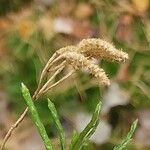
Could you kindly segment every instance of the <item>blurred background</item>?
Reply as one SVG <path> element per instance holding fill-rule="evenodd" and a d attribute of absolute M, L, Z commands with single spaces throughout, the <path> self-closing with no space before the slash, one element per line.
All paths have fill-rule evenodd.
<path fill-rule="evenodd" d="M 131 123 L 137 118 L 140 120 L 133 140 L 128 147 L 129 150 L 150 150 L 150 69 L 150 0 L 0 0 L 0 144 L 11 124 L 15 122 L 26 106 L 21 95 L 20 83 L 24 82 L 30 90 L 31 94 L 36 89 L 40 73 L 50 56 L 58 49 L 67 45 L 76 44 L 81 40 L 85 38 L 101 38 L 114 44 L 118 49 L 122 49 L 129 54 L 130 59 L 124 64 L 111 63 L 100 59 L 98 63 L 105 70 L 111 80 L 111 85 L 107 87 L 97 85 L 94 79 L 89 76 L 86 72 L 78 72 L 74 78 L 65 81 L 35 103 L 43 122 L 50 137 L 52 138 L 57 150 L 59 142 L 57 138 L 57 132 L 52 122 L 48 108 L 46 98 L 49 97 L 54 103 L 57 109 L 68 139 L 69 139 L 74 128 L 79 132 L 83 129 L 90 119 L 92 113 L 99 99 L 103 102 L 103 106 L 101 114 L 101 121 L 86 150 L 111 150 L 115 145 L 120 143 L 121 139 L 126 135 L 129 130 Z M 7 150 L 43 150 L 44 148 L 40 138 L 29 116 L 27 116 L 14 133 L 7 145 Z"/>

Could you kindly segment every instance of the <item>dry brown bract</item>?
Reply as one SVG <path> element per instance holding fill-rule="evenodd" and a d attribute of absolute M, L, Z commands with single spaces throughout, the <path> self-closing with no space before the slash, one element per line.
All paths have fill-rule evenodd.
<path fill-rule="evenodd" d="M 41 74 L 39 81 L 38 86 L 32 97 L 33 100 L 36 100 L 42 95 L 57 85 L 65 80 L 78 70 L 83 68 L 85 69 L 91 74 L 99 80 L 97 81 L 101 84 L 109 85 L 111 83 L 110 82 L 105 73 L 104 70 L 97 65 L 93 64 L 91 60 L 89 59 L 94 58 L 99 59 L 99 58 L 113 61 L 124 62 L 127 58 L 128 60 L 128 54 L 124 52 L 117 50 L 114 46 L 107 42 L 103 40 L 99 39 L 84 39 L 76 46 L 68 46 L 60 49 L 54 53 L 45 66 Z M 11 127 L 7 133 L 1 146 L 0 150 L 3 150 L 6 143 L 9 138 L 16 127 L 21 123 L 25 116 L 28 110 L 28 108 L 25 109 L 25 110 L 16 122 Z M 66 67 L 71 65 L 72 66 L 72 70 L 65 75 L 60 79 L 54 82 L 55 77 Z M 52 75 L 49 78 L 49 73 L 50 71 Z"/>

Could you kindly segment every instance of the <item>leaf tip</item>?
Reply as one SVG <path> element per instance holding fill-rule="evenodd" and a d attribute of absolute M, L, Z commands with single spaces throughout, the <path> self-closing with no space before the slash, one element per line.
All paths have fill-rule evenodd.
<path fill-rule="evenodd" d="M 26 88 L 27 90 L 27 88 L 23 82 L 21 82 L 21 89 L 23 92 Z"/>
<path fill-rule="evenodd" d="M 25 86 L 23 82 L 21 82 L 21 87 L 24 88 Z"/>
<path fill-rule="evenodd" d="M 24 84 L 22 81 L 21 86 L 22 93 L 26 93 L 27 92 L 28 94 L 29 91 L 25 84 Z"/>
<path fill-rule="evenodd" d="M 51 102 L 51 101 L 48 97 L 47 99 L 48 101 L 48 106 Z"/>
<path fill-rule="evenodd" d="M 133 124 L 135 127 L 135 129 L 138 123 L 138 119 L 136 119 L 133 123 Z"/>

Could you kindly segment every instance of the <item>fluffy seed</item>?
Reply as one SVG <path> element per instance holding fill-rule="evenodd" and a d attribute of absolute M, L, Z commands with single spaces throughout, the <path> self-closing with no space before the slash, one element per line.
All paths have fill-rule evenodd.
<path fill-rule="evenodd" d="M 128 54 L 122 51 L 118 50 L 111 44 L 103 40 L 94 38 L 92 39 L 85 39 L 80 42 L 77 47 L 78 47 L 77 50 L 78 52 L 83 54 L 85 56 L 92 57 L 98 59 L 99 59 L 99 58 L 108 60 L 112 61 L 123 62 L 127 59 L 128 59 Z"/>

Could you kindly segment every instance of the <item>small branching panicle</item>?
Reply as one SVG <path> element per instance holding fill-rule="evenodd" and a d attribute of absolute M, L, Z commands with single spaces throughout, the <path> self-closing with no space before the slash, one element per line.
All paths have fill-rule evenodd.
<path fill-rule="evenodd" d="M 79 69 L 83 68 L 88 70 L 87 71 L 98 79 L 99 83 L 107 85 L 111 84 L 110 83 L 110 82 L 103 69 L 101 68 L 99 68 L 99 66 L 95 64 L 94 64 L 83 55 L 75 52 L 68 52 L 63 55 L 64 57 L 68 63 L 70 65 L 75 69 Z"/>

